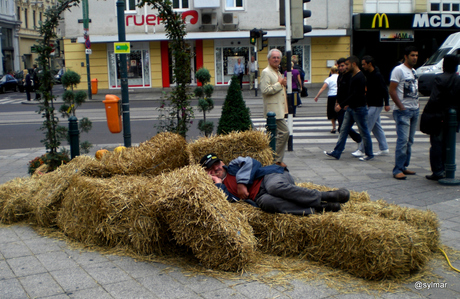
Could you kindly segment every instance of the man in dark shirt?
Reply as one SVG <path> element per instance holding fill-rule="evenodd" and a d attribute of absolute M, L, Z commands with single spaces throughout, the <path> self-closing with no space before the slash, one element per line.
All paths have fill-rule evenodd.
<path fill-rule="evenodd" d="M 368 129 L 373 133 L 379 144 L 379 151 L 373 154 L 376 155 L 389 155 L 389 150 L 384 131 L 381 125 L 380 115 L 384 104 L 384 108 L 386 112 L 390 111 L 388 87 L 379 70 L 374 64 L 374 59 L 370 56 L 364 56 L 362 60 L 362 68 L 366 77 L 367 88 L 366 95 L 366 99 L 368 107 Z M 362 143 L 356 152 L 352 153 L 353 156 L 360 157 L 364 155 Z"/>
<path fill-rule="evenodd" d="M 339 74 L 337 81 L 337 103 L 344 99 L 348 96 L 349 86 L 350 81 L 353 74 L 347 69 L 345 62 L 346 62 L 346 58 L 340 58 L 337 62 L 338 66 Z M 338 132 L 340 133 L 345 113 L 345 108 L 338 109 L 336 105 L 337 118 L 339 126 L 338 127 Z M 349 135 L 356 143 L 360 144 L 362 140 L 361 135 L 352 128 L 349 130 Z"/>
<path fill-rule="evenodd" d="M 373 159 L 374 155 L 372 149 L 372 143 L 367 124 L 368 112 L 366 104 L 365 90 L 366 86 L 366 78 L 359 68 L 359 60 L 356 56 L 352 56 L 347 59 L 346 63 L 348 68 L 352 74 L 349 87 L 348 96 L 344 99 L 338 99 L 338 108 L 343 108 L 346 110 L 338 142 L 332 152 L 324 151 L 325 155 L 332 158 L 339 159 L 345 147 L 347 136 L 354 123 L 356 122 L 358 127 L 364 144 L 365 156 L 358 158 L 362 161 L 368 161 Z"/>

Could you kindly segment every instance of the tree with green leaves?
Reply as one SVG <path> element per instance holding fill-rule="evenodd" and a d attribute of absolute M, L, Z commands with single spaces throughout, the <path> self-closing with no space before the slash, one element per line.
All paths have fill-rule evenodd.
<path fill-rule="evenodd" d="M 250 117 L 250 111 L 248 107 L 246 107 L 242 94 L 238 78 L 237 76 L 233 76 L 227 94 L 222 110 L 222 114 L 218 124 L 217 133 L 220 134 L 227 134 L 233 131 L 238 131 L 240 132 L 252 129 L 252 123 Z"/>
<path fill-rule="evenodd" d="M 62 84 L 66 89 L 62 96 L 64 103 L 60 108 L 59 111 L 64 118 L 68 118 L 71 116 L 76 116 L 76 109 L 80 106 L 86 101 L 87 97 L 87 93 L 81 90 L 79 91 L 74 91 L 74 88 L 79 84 L 81 80 L 81 76 L 77 73 L 71 70 L 68 70 L 62 75 L 61 80 Z M 79 130 L 80 134 L 84 132 L 87 133 L 91 130 L 92 126 L 92 122 L 87 118 L 85 117 L 79 120 Z M 80 143 L 80 152 L 87 154 L 93 145 L 89 141 L 85 141 Z"/>
<path fill-rule="evenodd" d="M 194 93 L 197 98 L 198 96 L 198 110 L 203 113 L 203 120 L 200 120 L 198 124 L 198 129 L 205 134 L 206 138 L 213 133 L 214 127 L 214 122 L 206 120 L 206 112 L 210 112 L 214 107 L 214 102 L 211 97 L 214 90 L 214 87 L 210 84 L 211 76 L 209 72 L 206 68 L 200 68 L 196 73 L 196 78 L 202 85 L 195 88 Z"/>
<path fill-rule="evenodd" d="M 158 16 L 161 18 L 166 30 L 166 35 L 169 40 L 169 46 L 173 59 L 173 71 L 172 78 L 176 85 L 167 97 L 169 104 L 168 106 L 165 99 L 160 107 L 160 125 L 156 127 L 160 131 L 168 131 L 177 133 L 181 135 L 185 138 L 192 119 L 194 117 L 193 110 L 191 103 L 192 94 L 189 90 L 191 66 L 190 64 L 191 58 L 191 50 L 184 38 L 186 35 L 186 25 L 180 14 L 173 10 L 172 3 L 170 0 L 139 0 L 138 6 L 142 7 L 145 5 L 149 5 L 158 10 Z"/>
<path fill-rule="evenodd" d="M 58 152 L 62 140 L 66 138 L 66 128 L 58 124 L 59 122 L 54 105 L 55 97 L 52 93 L 52 89 L 54 84 L 54 79 L 51 68 L 51 54 L 54 50 L 52 46 L 57 38 L 56 32 L 59 22 L 62 18 L 61 15 L 65 10 L 69 10 L 81 2 L 78 0 L 59 0 L 56 5 L 47 9 L 44 15 L 45 22 L 39 21 L 39 31 L 42 38 L 39 43 L 34 45 L 36 51 L 38 55 L 37 61 L 39 70 L 38 74 L 40 82 L 40 87 L 38 92 L 41 94 L 37 113 L 41 114 L 44 119 L 43 123 L 40 129 L 45 132 L 45 137 L 41 142 L 45 145 L 47 152 L 47 163 L 52 170 L 56 169 L 64 161 L 65 151 L 61 147 L 61 153 Z"/>

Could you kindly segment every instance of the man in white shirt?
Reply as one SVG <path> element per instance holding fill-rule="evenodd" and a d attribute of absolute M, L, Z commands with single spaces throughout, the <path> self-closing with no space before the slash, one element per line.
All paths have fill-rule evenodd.
<path fill-rule="evenodd" d="M 418 57 L 418 52 L 417 48 L 410 46 L 405 49 L 404 63 L 394 68 L 391 74 L 390 81 L 389 93 L 394 103 L 393 110 L 393 116 L 396 123 L 397 139 L 395 154 L 395 165 L 393 171 L 393 175 L 395 179 L 402 180 L 406 179 L 406 175 L 415 175 L 415 171 L 407 169 L 409 165 L 411 156 L 411 147 L 413 143 L 418 121 L 419 111 L 418 88 L 418 84 L 414 66 L 416 65 Z"/>

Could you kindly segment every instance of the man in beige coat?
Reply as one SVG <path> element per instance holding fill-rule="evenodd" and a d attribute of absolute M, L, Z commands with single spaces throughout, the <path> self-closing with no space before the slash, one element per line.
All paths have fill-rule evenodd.
<path fill-rule="evenodd" d="M 287 85 L 286 78 L 283 78 L 279 71 L 279 67 L 282 57 L 282 53 L 277 49 L 271 49 L 268 54 L 268 60 L 269 64 L 262 72 L 260 86 L 262 93 L 264 104 L 264 114 L 266 118 L 269 111 L 276 113 L 277 136 L 276 137 L 276 150 L 275 163 L 281 166 L 285 167 L 286 165 L 283 161 L 285 151 L 289 136 L 289 131 L 284 117 L 288 112 L 285 86 Z"/>

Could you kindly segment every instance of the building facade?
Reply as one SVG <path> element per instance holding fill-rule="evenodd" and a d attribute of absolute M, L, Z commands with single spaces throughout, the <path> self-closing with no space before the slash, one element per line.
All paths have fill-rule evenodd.
<path fill-rule="evenodd" d="M 417 46 L 419 53 L 419 57 L 417 67 L 424 63 L 438 48 L 447 37 L 460 29 L 460 0 L 355 0 L 353 8 L 354 12 L 353 21 L 354 26 L 352 40 L 353 53 L 358 56 L 369 55 L 373 56 L 383 75 L 388 81 L 392 69 L 403 57 L 404 48 L 409 45 Z"/>
<path fill-rule="evenodd" d="M 1 59 L 0 68 L 0 75 L 13 72 L 19 69 L 19 53 L 17 49 L 19 48 L 18 38 L 18 34 L 20 23 L 17 19 L 15 12 L 15 5 L 14 0 L 2 0 L 0 3 L 0 47 L 1 51 L 0 55 Z"/>
<path fill-rule="evenodd" d="M 246 65 L 255 52 L 249 40 L 249 31 L 254 28 L 262 29 L 267 32 L 268 47 L 258 53 L 259 69 L 267 67 L 267 51 L 275 46 L 284 52 L 286 35 L 285 28 L 279 25 L 279 0 L 250 1 L 246 0 L 183 0 L 172 1 L 175 10 L 181 14 L 186 23 L 186 40 L 192 52 L 191 85 L 196 84 L 195 73 L 201 66 L 207 68 L 212 75 L 211 84 L 218 86 L 227 84 L 233 73 L 233 65 L 240 58 Z M 159 88 L 171 86 L 172 58 L 168 48 L 168 42 L 163 25 L 156 10 L 146 7 L 134 7 L 134 1 L 125 1 L 126 8 L 123 18 L 126 30 L 126 41 L 130 42 L 131 49 L 128 55 L 128 85 L 132 88 Z M 313 26 L 313 31 L 307 34 L 303 40 L 293 44 L 293 54 L 298 55 L 305 71 L 307 83 L 322 82 L 329 72 L 329 67 L 337 58 L 350 55 L 351 13 L 350 0 L 324 0 L 307 3 L 306 7 L 312 11 L 312 17 L 308 19 L 308 24 Z M 90 64 L 91 77 L 99 80 L 99 89 L 120 89 L 120 64 L 118 54 L 114 54 L 114 43 L 118 41 L 116 0 L 89 1 L 89 37 L 91 45 Z M 85 42 L 81 8 L 73 8 L 72 11 L 66 11 L 64 17 L 63 39 L 66 67 L 80 74 L 83 78 L 79 88 L 85 89 L 87 85 Z M 249 81 L 246 75 L 242 81 Z"/>

